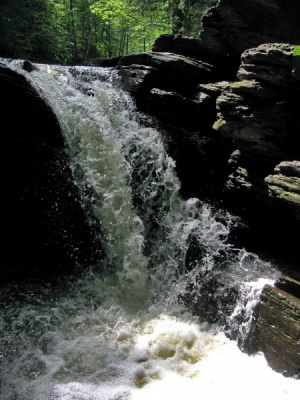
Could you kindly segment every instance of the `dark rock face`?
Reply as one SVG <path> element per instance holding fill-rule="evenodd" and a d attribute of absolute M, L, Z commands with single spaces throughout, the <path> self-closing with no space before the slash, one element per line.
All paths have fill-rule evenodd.
<path fill-rule="evenodd" d="M 224 195 L 228 197 L 228 204 L 235 204 L 234 208 L 257 228 L 258 235 L 264 242 L 264 247 L 270 247 L 283 254 L 288 251 L 289 255 L 296 259 L 297 253 L 292 227 L 297 228 L 299 221 L 296 217 L 296 205 L 292 207 L 286 196 L 275 195 L 274 183 L 279 177 L 266 178 L 273 175 L 275 167 L 283 161 L 288 162 L 300 159 L 299 144 L 299 122 L 297 116 L 300 104 L 299 95 L 299 81 L 293 76 L 293 45 L 272 43 L 262 45 L 256 48 L 245 51 L 241 57 L 241 65 L 237 73 L 237 80 L 230 82 L 228 86 L 217 99 L 217 119 L 214 125 L 214 129 L 233 146 L 233 152 L 228 161 L 228 177 L 224 186 Z"/>
<path fill-rule="evenodd" d="M 241 57 L 241 66 L 237 74 L 238 80 L 231 83 L 217 99 L 218 118 L 214 127 L 220 134 L 233 141 L 235 146 L 240 152 L 245 167 L 256 171 L 263 176 L 268 171 L 272 170 L 277 163 L 284 159 L 290 159 L 299 155 L 295 146 L 297 137 L 294 133 L 298 126 L 293 126 L 294 117 L 293 112 L 294 102 L 297 101 L 298 90 L 296 81 L 292 76 L 292 62 L 294 46 L 283 44 L 261 45 L 254 49 L 247 50 Z M 253 154 L 258 155 L 254 163 Z"/>
<path fill-rule="evenodd" d="M 260 0 L 246 1 L 242 2 L 238 0 L 221 0 L 216 6 L 211 8 L 207 14 L 203 17 L 203 29 L 200 34 L 200 38 L 203 48 L 210 56 L 214 62 L 232 70 L 237 69 L 239 64 L 239 57 L 245 50 L 256 47 L 264 43 L 290 43 L 295 44 L 300 43 L 300 33 L 299 29 L 300 11 L 300 3 L 296 0 L 292 0 L 287 2 L 280 0 Z"/>
<path fill-rule="evenodd" d="M 174 90 L 183 95 L 189 95 L 196 83 L 207 83 L 215 80 L 214 71 L 213 66 L 205 62 L 175 54 L 169 52 L 163 53 L 153 53 L 142 53 L 121 57 L 118 63 L 118 67 L 138 66 L 145 66 L 153 68 L 152 75 L 155 70 L 157 72 L 154 78 L 156 87 L 165 90 Z"/>
<path fill-rule="evenodd" d="M 179 35 L 164 34 L 157 38 L 153 46 L 152 51 L 155 52 L 161 52 L 159 53 L 169 52 L 200 60 L 205 60 L 205 51 L 204 51 L 200 40 L 195 38 L 190 38 Z"/>
<path fill-rule="evenodd" d="M 0 205 L 1 246 L 0 257 L 1 268 L 0 273 L 2 280 L 16 280 L 46 276 L 52 276 L 70 271 L 91 258 L 91 249 L 93 245 L 93 234 L 85 219 L 84 213 L 79 201 L 79 193 L 73 182 L 64 147 L 64 143 L 57 120 L 51 110 L 30 85 L 24 77 L 3 66 L 0 66 L 0 76 L 1 142 L 2 150 L 0 160 L 0 167 L 3 172 L 1 186 L 2 191 Z"/>

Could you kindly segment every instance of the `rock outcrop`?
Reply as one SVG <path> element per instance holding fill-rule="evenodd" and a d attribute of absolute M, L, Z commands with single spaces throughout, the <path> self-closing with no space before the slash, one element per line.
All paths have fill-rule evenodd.
<path fill-rule="evenodd" d="M 232 141 L 234 148 L 234 157 L 231 157 L 230 167 L 232 171 L 226 184 L 228 190 L 246 191 L 248 197 L 252 191 L 253 196 L 264 198 L 268 197 L 267 187 L 264 178 L 271 173 L 277 164 L 284 160 L 291 161 L 300 157 L 298 128 L 300 128 L 297 116 L 297 110 L 299 103 L 299 82 L 292 76 L 293 62 L 293 51 L 296 45 L 280 44 L 265 44 L 256 48 L 245 51 L 241 57 L 241 65 L 237 73 L 237 80 L 231 82 L 217 99 L 217 119 L 213 127 L 222 136 Z"/>

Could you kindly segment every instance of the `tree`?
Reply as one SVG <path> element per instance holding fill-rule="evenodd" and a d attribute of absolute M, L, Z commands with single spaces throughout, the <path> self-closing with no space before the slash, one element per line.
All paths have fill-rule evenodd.
<path fill-rule="evenodd" d="M 170 19 L 168 15 L 168 9 L 165 5 L 166 1 L 149 1 L 151 2 L 132 0 L 101 0 L 95 2 L 91 7 L 91 11 L 98 16 L 101 21 L 102 26 L 108 30 L 109 34 L 106 35 L 106 41 L 107 49 L 106 54 L 111 57 L 123 54 L 150 50 L 156 38 L 162 33 L 169 33 L 171 29 Z"/>
<path fill-rule="evenodd" d="M 35 60 L 43 59 L 44 61 L 52 59 L 52 54 L 54 42 L 54 38 L 48 28 L 51 20 L 51 10 L 48 6 L 49 0 L 27 0 L 23 1 L 15 0 L 2 0 L 0 4 L 1 25 L 0 26 L 0 50 L 2 55 L 6 57 L 26 57 Z"/>
<path fill-rule="evenodd" d="M 71 0 L 0 0 L 0 53 L 1 57 L 24 58 L 38 62 L 69 64 L 81 64 L 95 57 L 107 58 L 150 50 L 157 37 L 165 33 L 181 33 L 187 36 L 197 37 L 201 26 L 201 15 L 217 0 Z"/>

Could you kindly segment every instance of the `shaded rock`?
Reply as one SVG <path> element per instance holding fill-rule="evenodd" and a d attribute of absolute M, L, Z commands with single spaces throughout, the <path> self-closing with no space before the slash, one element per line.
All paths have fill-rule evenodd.
<path fill-rule="evenodd" d="M 250 166 L 260 170 L 262 174 L 271 168 L 277 163 L 281 161 L 284 154 L 288 157 L 289 149 L 291 109 L 288 103 L 288 94 L 285 95 L 280 91 L 275 94 L 274 90 L 253 81 L 243 81 L 230 84 L 229 90 L 224 91 L 217 99 L 217 118 L 214 128 L 225 137 L 233 141 L 235 146 L 240 150 L 246 167 Z M 254 152 L 258 158 L 253 162 L 253 156 Z"/>
<path fill-rule="evenodd" d="M 162 35 L 154 42 L 153 51 L 166 52 L 171 52 L 202 60 L 214 64 L 221 79 L 234 79 L 236 73 L 240 63 L 240 55 L 247 50 L 265 43 L 291 43 L 296 44 L 300 43 L 300 35 L 298 27 L 298 21 L 300 17 L 300 7 L 296 0 L 291 1 L 288 7 L 279 0 L 274 0 L 270 2 L 259 0 L 249 3 L 242 3 L 238 0 L 222 0 L 215 6 L 210 8 L 202 18 L 202 29 L 198 39 L 190 38 L 179 35 Z"/>
<path fill-rule="evenodd" d="M 80 203 L 80 195 L 73 181 L 64 147 L 65 145 L 57 119 L 51 109 L 31 86 L 22 74 L 20 75 L 6 67 L 0 66 L 0 83 L 1 87 L 0 102 L 2 128 L 1 132 L 2 154 L 0 160 L 0 168 L 4 171 L 1 183 L 2 193 L 0 201 L 0 224 L 1 230 L 0 273 L 2 281 L 36 278 L 43 276 L 54 276 L 72 271 L 83 263 L 91 261 L 94 244 L 94 234 L 86 219 L 84 211 Z"/>
<path fill-rule="evenodd" d="M 208 82 L 214 79 L 214 74 L 213 67 L 209 64 L 186 57 L 169 53 L 152 53 L 144 53 L 127 56 L 121 58 L 118 64 L 118 74 L 123 88 L 128 91 L 135 97 L 139 109 L 153 116 L 164 123 L 169 123 L 178 125 L 182 127 L 198 128 L 200 125 L 202 130 L 211 129 L 216 113 L 215 101 L 207 94 L 201 91 L 200 85 L 197 89 L 197 84 Z"/>
<path fill-rule="evenodd" d="M 241 244 L 254 251 L 268 257 L 275 257 L 281 265 L 293 264 L 293 269 L 297 269 L 297 242 L 292 231 L 299 229 L 297 198 L 298 194 L 287 188 L 287 178 L 274 178 L 274 168 L 284 160 L 288 162 L 300 159 L 300 138 L 298 134 L 300 128 L 298 115 L 300 106 L 299 86 L 293 74 L 293 46 L 289 44 L 274 44 L 263 45 L 245 52 L 241 58 L 241 65 L 237 76 L 241 79 L 228 83 L 216 100 L 217 118 L 213 126 L 216 136 L 223 139 L 225 147 L 230 150 L 226 170 L 227 178 L 223 181 L 224 191 L 221 196 L 226 205 L 233 214 L 242 217 L 250 230 L 243 229 L 238 236 Z M 251 79 L 245 79 L 244 71 L 251 71 Z M 286 189 L 282 189 L 283 181 L 285 181 Z M 286 200 L 280 198 L 279 191 Z M 286 253 L 290 254 L 287 261 Z M 286 196 L 289 191 L 289 200 Z"/>
<path fill-rule="evenodd" d="M 23 63 L 23 69 L 28 72 L 31 72 L 37 69 L 30 61 L 25 60 Z"/>
<path fill-rule="evenodd" d="M 95 66 L 104 67 L 116 67 L 120 59 L 120 55 L 119 57 L 105 58 L 95 58 L 88 60 L 83 64 L 85 65 Z"/>
<path fill-rule="evenodd" d="M 203 28 L 200 34 L 201 45 L 210 57 L 208 61 L 223 67 L 225 71 L 231 71 L 231 77 L 237 71 L 240 61 L 240 56 L 245 50 L 256 47 L 264 43 L 300 43 L 300 33 L 299 29 L 300 11 L 300 3 L 296 0 L 292 0 L 287 3 L 280 0 L 266 1 L 268 0 L 254 0 L 250 2 L 242 2 L 239 0 L 221 0 L 216 6 L 209 9 L 202 19 Z"/>
<path fill-rule="evenodd" d="M 181 125 L 198 127 L 201 123 L 203 129 L 210 127 L 215 119 L 214 104 L 211 98 L 207 95 L 203 93 L 200 93 L 198 99 L 189 99 L 175 92 L 165 91 L 160 89 L 152 88 L 147 97 L 147 105 L 145 109 L 152 113 L 154 112 L 157 117 L 161 120 L 170 122 L 173 124 L 177 123 Z"/>
<path fill-rule="evenodd" d="M 119 71 L 119 75 L 121 79 L 121 82 L 123 89 L 129 92 L 134 95 L 142 95 L 151 89 L 155 84 L 156 78 L 155 80 L 157 70 L 151 67 L 147 66 L 137 65 L 134 64 L 127 67 L 122 67 Z"/>
<path fill-rule="evenodd" d="M 222 81 L 218 82 L 205 84 L 199 84 L 196 88 L 197 91 L 205 93 L 215 99 L 222 94 L 223 91 L 229 89 L 230 83 L 227 81 Z"/>
<path fill-rule="evenodd" d="M 283 43 L 275 43 L 271 44 L 263 44 L 253 49 L 246 50 L 241 56 L 241 65 L 237 73 L 237 78 L 241 80 L 248 79 L 246 80 L 252 79 L 263 82 L 266 82 L 272 85 L 287 86 L 294 82 L 295 78 L 292 74 L 293 64 L 294 60 L 293 53 L 295 45 Z"/>
<path fill-rule="evenodd" d="M 189 272 L 197 266 L 199 262 L 201 262 L 202 259 L 206 251 L 202 248 L 201 244 L 195 235 L 191 234 L 189 238 L 189 243 L 188 248 L 185 255 L 184 266 L 184 273 Z"/>
<path fill-rule="evenodd" d="M 215 80 L 214 69 L 212 65 L 198 60 L 170 53 L 161 53 L 149 52 L 147 53 L 140 53 L 121 57 L 118 64 L 118 67 L 124 67 L 134 65 L 138 65 L 151 67 L 157 70 L 159 73 L 156 78 L 156 87 L 165 90 L 171 90 L 176 91 L 181 94 L 186 95 L 192 90 L 197 83 L 207 83 Z"/>
<path fill-rule="evenodd" d="M 229 186 L 233 189 L 235 178 L 242 174 L 247 181 L 246 176 L 251 177 L 264 190 L 263 198 L 267 197 L 266 188 L 264 177 L 272 172 L 276 164 L 284 159 L 291 160 L 300 155 L 297 149 L 298 139 L 296 133 L 299 123 L 297 122 L 295 105 L 299 103 L 297 86 L 293 87 L 291 84 L 296 82 L 292 76 L 292 55 L 294 46 L 283 44 L 265 44 L 255 49 L 248 50 L 241 57 L 242 62 L 238 73 L 239 81 L 231 82 L 217 99 L 217 120 L 214 125 L 214 129 L 229 140 L 240 153 L 238 165 L 235 172 L 231 171 Z M 256 190 L 257 185 L 250 182 L 252 190 Z M 240 186 L 237 179 L 236 184 Z"/>
<path fill-rule="evenodd" d="M 162 52 L 179 54 L 187 57 L 194 58 L 200 60 L 205 60 L 206 54 L 201 44 L 200 39 L 183 36 L 179 34 L 177 35 L 167 34 L 163 34 L 156 39 L 152 48 L 152 52 Z"/>
<path fill-rule="evenodd" d="M 300 55 L 298 54 L 293 57 L 293 68 L 292 73 L 294 78 L 299 81 L 300 79 Z"/>
<path fill-rule="evenodd" d="M 202 282 L 199 286 L 197 294 L 192 295 L 187 293 L 184 297 L 184 300 L 187 305 L 193 312 L 198 317 L 203 321 L 210 323 L 216 323 L 220 325 L 226 325 L 226 319 L 234 310 L 238 293 L 237 289 L 235 287 L 223 282 L 221 273 L 219 276 L 212 276 L 208 275 L 202 278 Z M 189 291 L 193 292 L 193 288 L 189 288 Z"/>

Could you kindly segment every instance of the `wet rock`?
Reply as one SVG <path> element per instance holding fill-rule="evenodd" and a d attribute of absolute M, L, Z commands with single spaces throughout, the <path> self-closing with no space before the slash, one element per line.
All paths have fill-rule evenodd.
<path fill-rule="evenodd" d="M 224 277 L 221 272 L 217 274 L 215 270 L 213 274 L 208 273 L 199 277 L 196 291 L 193 286 L 187 288 L 186 294 L 182 295 L 182 299 L 188 308 L 202 321 L 210 323 L 216 323 L 222 326 L 226 326 L 226 319 L 234 310 L 236 304 L 236 300 L 238 296 L 238 290 L 228 282 L 224 282 Z"/>
<path fill-rule="evenodd" d="M 252 351 L 262 351 L 272 369 L 285 375 L 294 377 L 300 379 L 300 307 L 300 281 L 283 275 L 279 280 L 274 287 L 270 285 L 266 285 L 263 291 L 257 313 L 257 320 L 251 340 Z"/>

